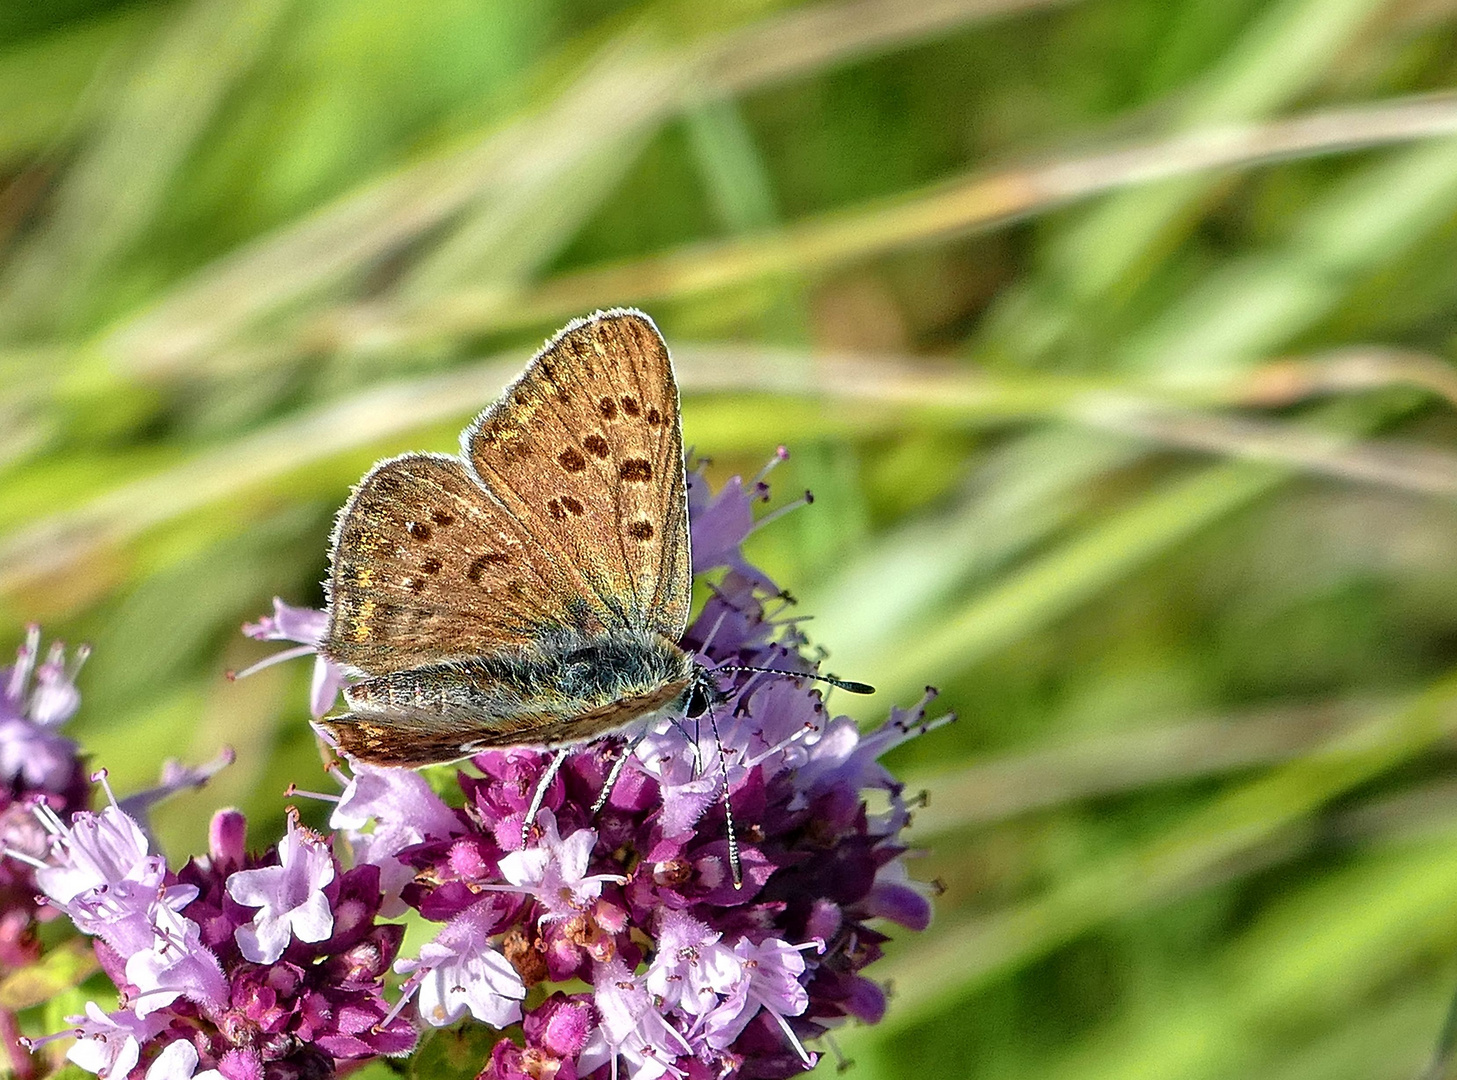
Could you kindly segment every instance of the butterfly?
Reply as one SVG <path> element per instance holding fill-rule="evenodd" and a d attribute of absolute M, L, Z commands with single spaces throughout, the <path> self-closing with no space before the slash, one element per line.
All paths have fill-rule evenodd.
<path fill-rule="evenodd" d="M 349 711 L 318 722 L 331 742 L 353 760 L 379 765 L 421 766 L 506 747 L 558 748 L 532 807 L 570 748 L 660 717 L 698 717 L 725 699 L 713 673 L 680 646 L 691 608 L 691 553 L 678 392 L 667 345 L 648 315 L 617 308 L 572 322 L 549 341 L 512 385 L 461 434 L 461 455 L 409 453 L 382 461 L 364 476 L 339 514 L 332 541 L 327 629 L 320 651 L 356 677 L 343 691 Z M 825 679 L 862 693 L 868 686 Z"/>

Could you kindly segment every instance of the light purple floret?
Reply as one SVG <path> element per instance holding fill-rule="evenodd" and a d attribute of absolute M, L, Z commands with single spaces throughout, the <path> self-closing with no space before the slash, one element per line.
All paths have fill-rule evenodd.
<path fill-rule="evenodd" d="M 250 923 L 235 930 L 235 938 L 245 960 L 268 965 L 278 960 L 292 939 L 311 943 L 326 940 L 333 931 L 333 914 L 322 890 L 335 878 L 333 855 L 320 839 L 309 836 L 292 818 L 278 849 L 279 865 L 235 872 L 226 881 L 227 894 L 240 905 L 258 909 Z"/>

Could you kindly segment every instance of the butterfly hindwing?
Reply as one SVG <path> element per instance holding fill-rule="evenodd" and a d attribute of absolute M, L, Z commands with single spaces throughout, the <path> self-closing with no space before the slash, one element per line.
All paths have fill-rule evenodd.
<path fill-rule="evenodd" d="M 579 576 L 549 559 L 518 521 L 490 497 L 459 457 L 409 453 L 378 464 L 359 484 L 338 518 L 331 560 L 329 622 L 323 645 L 324 655 L 373 675 L 456 657 L 477 655 L 532 642 L 547 627 L 571 626 L 583 632 L 600 631 L 607 613 Z"/>
<path fill-rule="evenodd" d="M 517 382 L 462 434 L 463 452 L 480 479 L 552 564 L 571 568 L 587 584 L 595 602 L 623 627 L 656 632 L 676 641 L 686 626 L 690 600 L 689 539 L 678 396 L 666 344 L 650 319 L 637 311 L 606 312 L 569 325 L 540 352 Z"/>
<path fill-rule="evenodd" d="M 441 699 L 441 688 L 453 684 L 452 673 L 441 672 L 430 666 L 364 680 L 345 690 L 351 712 L 320 722 L 336 746 L 353 759 L 373 764 L 414 766 L 449 761 L 485 749 L 527 745 L 549 747 L 589 741 L 680 699 L 691 681 L 687 674 L 646 685 L 621 687 L 621 693 L 594 700 L 576 699 L 546 685 L 534 694 L 519 685 L 500 684 L 492 689 L 514 700 L 510 706 L 485 709 L 463 708 Z"/>

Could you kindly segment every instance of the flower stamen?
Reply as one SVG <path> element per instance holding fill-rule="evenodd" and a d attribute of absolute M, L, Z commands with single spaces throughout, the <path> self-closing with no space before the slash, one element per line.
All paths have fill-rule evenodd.
<path fill-rule="evenodd" d="M 274 665 L 313 654 L 317 651 L 314 645 L 299 645 L 273 654 L 239 671 L 227 673 L 229 681 L 235 681 L 249 677 L 258 672 Z"/>

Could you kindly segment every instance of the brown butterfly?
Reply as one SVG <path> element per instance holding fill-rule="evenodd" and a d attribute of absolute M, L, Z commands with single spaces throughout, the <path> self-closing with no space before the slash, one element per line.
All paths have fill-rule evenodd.
<path fill-rule="evenodd" d="M 724 698 L 711 673 L 680 647 L 691 599 L 691 558 L 678 394 L 667 346 L 651 320 L 638 310 L 612 310 L 573 322 L 546 344 L 514 384 L 461 434 L 462 456 L 410 453 L 381 462 L 364 477 L 339 515 L 333 539 L 324 655 L 361 677 L 344 690 L 350 712 L 319 722 L 341 752 L 364 763 L 412 766 L 454 760 L 491 747 L 563 747 L 538 788 L 538 797 L 570 748 L 657 715 L 697 717 Z M 869 687 L 825 679 L 862 693 Z"/>

